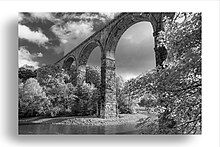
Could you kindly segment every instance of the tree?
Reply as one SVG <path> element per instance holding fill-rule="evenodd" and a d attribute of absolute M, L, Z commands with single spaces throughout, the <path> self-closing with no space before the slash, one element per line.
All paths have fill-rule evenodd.
<path fill-rule="evenodd" d="M 23 68 L 25 67 L 20 67 L 18 70 L 18 76 L 20 80 L 21 78 L 22 82 L 26 82 L 27 79 L 31 78 L 35 78 L 37 75 L 36 70 L 34 71 L 29 69 Z"/>
<path fill-rule="evenodd" d="M 97 93 L 97 88 L 95 88 L 93 84 L 85 83 L 85 82 L 81 84 L 83 85 L 78 85 L 77 88 L 77 93 L 78 99 L 76 101 L 76 108 L 75 113 L 79 115 L 91 115 L 96 113 L 97 109 L 97 101 L 99 100 L 99 96 L 98 98 L 95 97 L 100 93 Z"/>
<path fill-rule="evenodd" d="M 201 13 L 185 13 L 180 15 L 176 18 L 185 16 L 184 21 L 180 22 L 177 20 L 172 20 L 165 18 L 166 22 L 164 35 L 165 42 L 168 52 L 168 57 L 165 64 L 166 64 L 167 68 L 161 71 L 158 80 L 157 87 L 157 91 L 161 94 L 159 98 L 159 104 L 166 108 L 164 112 L 160 117 L 159 120 L 161 127 L 161 133 L 173 133 L 182 134 L 201 133 L 201 70 Z"/>
<path fill-rule="evenodd" d="M 77 84 L 77 67 L 75 65 L 71 65 L 70 69 L 68 70 L 67 71 L 67 75 L 69 76 L 69 80 L 67 80 L 67 83 L 72 83 L 75 87 Z"/>
<path fill-rule="evenodd" d="M 124 80 L 120 75 L 116 74 L 115 81 L 116 79 L 116 97 L 120 95 L 121 92 L 124 87 L 125 83 Z"/>
<path fill-rule="evenodd" d="M 76 87 L 74 87 L 72 83 L 65 83 L 65 73 L 64 75 L 62 71 L 61 73 L 57 72 L 59 73 L 54 74 L 53 78 L 52 76 L 45 78 L 43 76 L 44 82 L 44 86 L 45 92 L 51 104 L 49 108 L 50 109 L 49 111 L 51 116 L 56 116 L 61 115 L 72 114 L 72 110 L 74 110 L 75 105 L 75 101 L 78 97 L 76 95 L 77 90 Z"/>
<path fill-rule="evenodd" d="M 61 81 L 61 79 L 65 81 L 68 81 L 69 80 L 69 76 L 68 75 L 63 69 L 58 66 L 52 65 L 47 65 L 42 67 L 38 69 L 37 70 L 37 79 L 40 84 L 41 85 L 43 86 L 48 84 L 49 79 L 54 78 L 59 78 Z"/>
<path fill-rule="evenodd" d="M 201 71 L 201 13 L 179 13 L 174 21 L 168 18 L 164 18 L 164 22 L 165 30 L 162 32 L 160 32 L 158 39 L 161 45 L 166 47 L 167 51 L 167 58 L 163 64 L 164 68 L 158 67 L 138 77 L 133 80 L 129 81 L 130 85 L 129 86 L 132 90 L 132 95 L 137 95 L 142 96 L 147 93 L 154 95 L 157 99 L 157 106 L 161 109 L 160 114 L 158 119 L 158 123 L 159 127 L 153 127 L 156 128 L 155 133 L 164 134 L 194 134 L 201 133 L 201 82 L 202 78 Z M 186 18 L 182 21 L 180 21 L 181 16 Z"/>
<path fill-rule="evenodd" d="M 142 98 L 141 96 L 140 102 L 138 103 L 141 107 L 142 106 L 149 108 L 152 107 L 156 107 L 157 100 L 156 102 L 157 99 L 152 95 L 150 94 L 145 94 Z"/>
<path fill-rule="evenodd" d="M 26 84 L 21 83 L 19 86 L 19 116 L 23 117 L 24 116 L 35 116 L 40 114 L 47 106 L 45 106 L 45 101 L 47 101 L 47 99 L 46 95 L 43 91 L 42 87 L 41 87 L 36 79 L 32 78 L 30 78 L 24 83 Z"/>
<path fill-rule="evenodd" d="M 160 33 L 160 37 L 164 39 L 164 45 L 166 46 L 168 53 L 167 59 L 164 64 L 166 68 L 153 73 L 151 77 L 147 81 L 152 84 L 147 87 L 151 87 L 151 91 L 158 95 L 158 103 L 164 110 L 159 117 L 159 128 L 158 133 L 167 134 L 190 134 L 201 133 L 201 13 L 186 13 L 184 21 L 180 22 L 178 21 L 178 17 L 180 17 L 184 14 L 180 14 L 177 18 L 177 20 L 171 20 L 165 17 L 165 31 Z"/>
<path fill-rule="evenodd" d="M 101 71 L 100 67 L 96 66 L 91 66 L 87 65 L 86 68 L 86 82 L 91 84 L 95 84 L 93 85 L 97 88 L 100 88 L 101 82 Z"/>

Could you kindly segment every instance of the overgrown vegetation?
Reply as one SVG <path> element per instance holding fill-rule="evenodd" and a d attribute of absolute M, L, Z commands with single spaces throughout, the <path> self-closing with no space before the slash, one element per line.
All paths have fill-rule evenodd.
<path fill-rule="evenodd" d="M 176 18 L 176 20 L 171 20 L 165 17 L 165 31 L 160 33 L 160 37 L 159 37 L 161 44 L 165 45 L 168 52 L 168 56 L 166 61 L 164 64 L 165 68 L 159 68 L 148 72 L 144 75 L 137 78 L 133 81 L 130 81 L 134 93 L 140 96 L 144 95 L 146 93 L 154 95 L 157 99 L 157 105 L 161 110 L 160 114 L 157 121 L 159 127 L 155 129 L 152 133 L 159 134 L 196 134 L 201 133 L 202 120 L 201 117 L 201 88 L 202 84 L 201 65 L 201 13 L 180 13 Z M 184 16 L 184 20 L 181 22 L 177 21 Z M 155 122 L 146 127 L 155 126 Z"/>
<path fill-rule="evenodd" d="M 100 69 L 99 67 L 87 66 L 86 69 L 86 81 L 80 85 L 75 85 L 76 79 L 75 81 L 77 74 L 74 66 L 67 72 L 57 66 L 51 65 L 43 66 L 32 73 L 37 73 L 33 78 L 25 79 L 19 79 L 19 117 L 42 116 L 48 116 L 52 117 L 65 115 L 72 116 L 79 115 L 83 116 L 88 115 L 98 115 L 98 103 L 101 96 L 100 92 L 101 76 Z M 119 94 L 121 89 L 123 88 L 123 82 L 121 77 L 117 76 L 117 93 Z M 23 72 L 23 74 L 29 75 L 30 70 L 26 70 L 27 73 Z M 20 70 L 24 71 L 24 69 L 20 67 L 19 72 Z M 123 107 L 121 104 L 117 107 Z M 69 72 L 73 70 L 73 73 Z"/>

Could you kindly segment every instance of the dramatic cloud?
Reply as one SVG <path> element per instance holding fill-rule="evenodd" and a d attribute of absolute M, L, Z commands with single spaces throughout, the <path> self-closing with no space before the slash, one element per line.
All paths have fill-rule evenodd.
<path fill-rule="evenodd" d="M 22 46 L 22 47 L 19 48 L 18 53 L 19 67 L 26 66 L 24 65 L 33 66 L 35 69 L 39 67 L 39 62 L 35 61 L 34 60 L 34 59 L 39 57 L 43 57 L 43 54 L 42 53 L 30 54 L 30 52 Z"/>
<path fill-rule="evenodd" d="M 58 26 L 53 26 L 52 29 L 55 34 L 57 34 L 61 40 L 61 45 L 55 48 L 55 50 L 58 54 L 59 53 L 63 51 L 64 51 L 64 55 L 65 55 L 69 52 L 75 47 L 78 45 L 88 37 L 94 33 L 93 31 L 93 27 L 92 22 L 87 22 L 81 21 L 79 22 L 69 22 L 67 23 L 63 26 L 62 27 Z"/>
<path fill-rule="evenodd" d="M 43 19 L 53 20 L 54 19 L 52 15 L 50 14 L 52 13 L 46 12 L 38 12 L 36 13 L 31 13 L 31 16 L 36 18 Z"/>
<path fill-rule="evenodd" d="M 105 22 L 109 20 L 111 20 L 120 13 L 111 12 L 109 13 L 105 12 L 95 13 L 90 13 L 86 12 L 88 13 L 63 13 L 63 16 L 62 14 L 60 18 L 61 20 L 70 21 L 81 21 L 79 20 L 90 21 L 99 20 Z"/>
<path fill-rule="evenodd" d="M 99 13 L 103 16 L 105 16 L 109 19 L 115 19 L 113 18 L 119 14 L 120 13 L 112 12 L 101 12 Z"/>
<path fill-rule="evenodd" d="M 21 38 L 26 39 L 30 41 L 38 44 L 39 45 L 43 45 L 47 42 L 48 42 L 49 39 L 43 34 L 41 30 L 35 31 L 31 31 L 30 28 L 27 27 L 27 26 L 19 24 L 18 27 L 18 37 Z"/>
<path fill-rule="evenodd" d="M 75 47 L 92 34 L 103 27 L 107 23 L 120 13 L 105 13 L 107 12 L 97 13 L 98 12 L 91 13 L 85 12 L 87 13 L 79 12 L 64 13 L 36 12 L 27 13 L 29 12 L 24 12 L 19 14 L 19 19 L 18 17 L 19 27 L 19 37 L 30 41 L 42 46 L 46 48 L 53 49 L 57 54 L 64 53 L 65 54 Z"/>
<path fill-rule="evenodd" d="M 152 40 L 153 29 L 152 28 L 150 23 L 148 22 L 142 22 L 138 23 L 132 26 L 127 30 L 126 31 L 122 36 L 121 39 L 121 41 L 126 41 L 132 45 L 133 44 L 141 44 L 144 40 L 146 43 L 146 40 Z"/>
<path fill-rule="evenodd" d="M 91 35 L 102 27 L 108 22 L 115 17 L 119 13 L 56 13 L 58 14 L 53 14 L 56 18 L 57 24 L 51 27 L 51 30 L 60 38 L 60 42 L 61 42 L 60 46 L 54 47 L 55 52 L 59 54 L 64 51 L 64 55 L 65 55 L 82 42 Z"/>
<path fill-rule="evenodd" d="M 94 19 L 99 19 L 99 17 L 97 13 L 96 14 L 92 13 L 94 14 L 88 13 L 73 13 L 71 14 L 67 13 L 63 15 L 62 18 L 62 19 L 66 20 L 66 19 L 70 21 L 73 20 L 77 21 L 78 20 L 83 20 L 90 21 Z"/>
<path fill-rule="evenodd" d="M 120 40 L 119 40 L 116 53 L 116 66 L 118 67 L 117 72 L 122 75 L 125 79 L 127 79 L 135 77 L 148 70 L 154 67 L 155 67 L 155 61 L 154 46 L 153 29 L 150 23 L 146 22 L 141 22 L 132 26 L 122 35 Z"/>
<path fill-rule="evenodd" d="M 98 13 L 85 13 L 81 12 L 77 13 L 72 12 L 70 13 L 64 13 L 19 13 L 18 21 L 19 21 L 19 45 L 20 49 L 19 52 L 19 66 L 22 66 L 26 64 L 33 66 L 36 68 L 45 64 L 53 64 L 77 46 L 94 33 L 103 27 L 109 22 L 116 17 L 120 13 L 108 13 L 104 12 Z M 122 76 L 126 80 L 133 78 L 150 69 L 155 66 L 155 56 L 153 48 L 154 48 L 153 30 L 151 24 L 148 22 L 140 22 L 130 27 L 121 37 L 118 43 L 116 50 L 116 72 Z M 101 55 L 100 48 L 97 47 L 91 54 L 89 60 L 87 64 L 100 66 L 101 60 L 100 61 Z M 25 46 L 26 48 L 21 47 Z"/>

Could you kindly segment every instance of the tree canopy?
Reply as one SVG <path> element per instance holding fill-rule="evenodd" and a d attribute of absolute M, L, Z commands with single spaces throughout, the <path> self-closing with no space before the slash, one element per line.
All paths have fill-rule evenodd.
<path fill-rule="evenodd" d="M 157 133 L 168 134 L 174 134 L 172 133 L 180 134 L 201 133 L 201 88 L 202 84 L 201 63 L 201 13 L 181 13 L 177 15 L 176 19 L 172 20 L 168 18 L 164 18 L 165 24 L 165 30 L 161 32 L 159 37 L 160 43 L 166 47 L 168 53 L 166 61 L 164 63 L 164 68 L 154 69 L 137 78 L 132 80 L 128 82 L 129 89 L 132 89 L 132 95 L 137 95 L 142 96 L 148 93 L 155 95 L 157 98 L 157 105 L 163 107 L 163 111 L 159 118 L 159 124 L 160 128 Z M 182 22 L 178 21 L 182 17 L 186 17 Z"/>

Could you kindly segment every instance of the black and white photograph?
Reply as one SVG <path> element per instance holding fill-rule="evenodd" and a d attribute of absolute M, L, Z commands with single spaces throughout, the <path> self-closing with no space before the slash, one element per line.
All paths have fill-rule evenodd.
<path fill-rule="evenodd" d="M 216 147 L 220 145 L 220 41 L 220 0 L 179 0 L 175 1 L 161 0 L 46 0 L 0 0 L 0 34 L 1 94 L 0 111 L 1 115 L 0 126 L 0 147 L 148 147 Z"/>
<path fill-rule="evenodd" d="M 84 12 L 19 12 L 18 19 L 18 134 L 24 135 L 37 134 L 54 134 L 58 135 L 69 134 L 78 135 L 82 134 L 117 135 L 185 135 L 202 134 L 202 76 L 201 71 L 202 57 L 202 12 L 196 12 Z"/>

